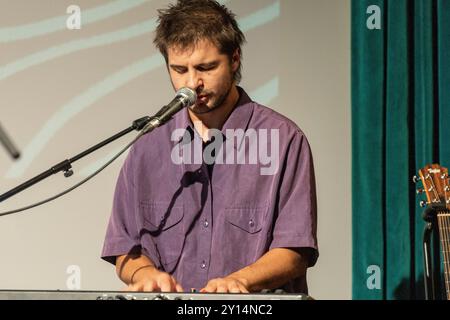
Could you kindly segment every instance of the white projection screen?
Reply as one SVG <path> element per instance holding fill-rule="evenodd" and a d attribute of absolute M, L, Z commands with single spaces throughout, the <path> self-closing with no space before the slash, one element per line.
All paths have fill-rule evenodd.
<path fill-rule="evenodd" d="M 0 124 L 23 155 L 15 162 L 0 145 L 0 194 L 10 189 L 131 125 L 132 120 L 154 113 L 174 97 L 163 59 L 152 43 L 158 9 L 167 6 L 170 1 L 158 0 L 0 0 Z M 350 0 L 222 0 L 236 15 L 248 41 L 243 48 L 243 86 L 253 99 L 274 109 L 295 121 L 308 137 L 314 155 L 318 194 L 318 233 L 320 256 L 317 265 L 308 271 L 310 294 L 317 299 L 351 299 L 351 243 L 350 36 Z M 111 208 L 116 179 L 125 156 L 122 156 L 101 174 L 75 191 L 46 205 L 13 215 L 0 217 L 0 289 L 80 290 L 119 290 L 125 287 L 118 279 L 112 266 L 99 258 Z M 74 175 L 68 179 L 59 173 L 0 204 L 0 212 L 22 207 L 52 196 L 85 178 L 109 159 L 135 136 L 134 132 L 73 164 Z M 71 17 L 80 8 L 81 23 L 79 30 Z"/>

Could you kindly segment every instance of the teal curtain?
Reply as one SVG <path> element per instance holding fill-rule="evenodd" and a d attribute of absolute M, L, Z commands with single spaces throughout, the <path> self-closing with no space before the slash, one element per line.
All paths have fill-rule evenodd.
<path fill-rule="evenodd" d="M 422 218 L 423 209 L 418 206 L 420 198 L 415 192 L 415 186 L 411 179 L 419 169 L 430 163 L 439 163 L 447 168 L 450 164 L 450 109 L 450 0 L 352 0 L 352 137 L 353 265 L 353 299 L 424 299 L 422 234 L 425 224 Z M 368 28 L 368 20 L 373 23 L 375 11 L 367 9 L 371 6 L 380 9 L 380 29 Z M 380 278 L 378 285 L 375 279 L 379 274 Z"/>

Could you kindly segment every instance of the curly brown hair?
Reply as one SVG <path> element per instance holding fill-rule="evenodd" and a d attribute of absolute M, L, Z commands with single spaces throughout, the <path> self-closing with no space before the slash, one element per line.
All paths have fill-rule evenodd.
<path fill-rule="evenodd" d="M 154 43 L 168 63 L 168 47 L 174 46 L 182 50 L 192 48 L 200 41 L 205 39 L 211 41 L 218 49 L 223 54 L 227 54 L 231 61 L 233 55 L 237 50 L 242 58 L 242 52 L 241 47 L 245 41 L 245 37 L 242 31 L 240 30 L 234 14 L 226 7 L 213 0 L 178 0 L 176 4 L 172 4 L 166 9 L 159 9 L 158 24 Z M 242 62 L 234 76 L 234 80 L 239 84 L 241 76 Z"/>

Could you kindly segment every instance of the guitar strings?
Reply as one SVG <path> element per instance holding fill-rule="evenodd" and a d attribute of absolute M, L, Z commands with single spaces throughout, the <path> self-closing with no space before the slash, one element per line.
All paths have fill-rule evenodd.
<path fill-rule="evenodd" d="M 450 287 L 449 270 L 448 272 L 449 264 L 449 252 L 450 250 L 448 232 L 450 231 L 449 224 L 449 219 L 450 215 L 446 212 L 438 213 L 438 221 L 441 237 L 441 241 L 443 254 L 444 266 L 445 287 L 446 289 L 447 299 L 450 299 Z"/>
<path fill-rule="evenodd" d="M 443 236 L 444 244 L 443 242 L 444 258 L 444 274 L 446 286 L 447 300 L 450 300 L 450 270 L 449 272 L 450 265 L 450 261 L 449 257 L 450 255 L 450 241 L 449 237 L 450 227 L 450 213 L 448 209 L 447 209 L 442 217 L 443 221 L 444 230 L 443 231 Z M 446 172 L 443 177 L 444 185 L 444 190 L 445 202 L 446 208 L 449 203 L 448 190 L 447 191 L 448 185 L 448 173 Z"/>

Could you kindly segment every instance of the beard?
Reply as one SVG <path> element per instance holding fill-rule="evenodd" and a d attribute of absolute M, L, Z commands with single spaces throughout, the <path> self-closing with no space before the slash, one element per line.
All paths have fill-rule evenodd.
<path fill-rule="evenodd" d="M 201 91 L 196 94 L 201 95 L 207 96 L 209 101 L 205 103 L 199 103 L 197 102 L 189 109 L 194 113 L 198 115 L 206 114 L 214 111 L 218 109 L 223 106 L 225 101 L 228 97 L 233 87 L 233 76 L 231 73 L 230 78 L 226 83 L 228 87 L 221 93 L 217 93 L 206 91 Z"/>
<path fill-rule="evenodd" d="M 220 95 L 219 95 L 212 93 L 206 93 L 204 92 L 200 94 L 205 94 L 212 99 L 205 104 L 200 104 L 196 103 L 195 105 L 190 108 L 192 112 L 199 115 L 204 114 L 206 114 L 214 111 L 218 109 L 222 106 L 223 106 L 225 101 L 229 95 L 232 88 L 231 84 L 225 92 Z M 211 103 L 210 107 L 207 103 Z"/>

